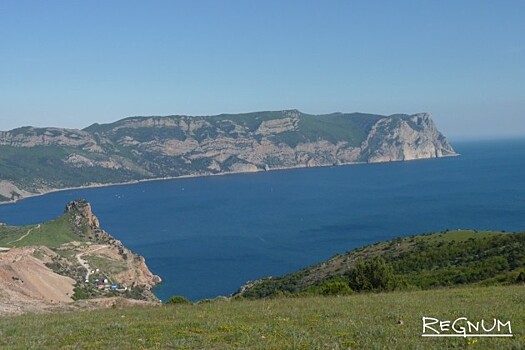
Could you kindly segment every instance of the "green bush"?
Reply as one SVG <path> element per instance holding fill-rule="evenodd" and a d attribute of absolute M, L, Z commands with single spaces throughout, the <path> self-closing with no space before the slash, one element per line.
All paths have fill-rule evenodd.
<path fill-rule="evenodd" d="M 321 285 L 319 290 L 319 294 L 327 296 L 342 295 L 347 295 L 352 293 L 353 292 L 348 283 L 349 282 L 347 282 L 339 280 L 332 281 L 326 281 Z"/>
<path fill-rule="evenodd" d="M 365 262 L 361 257 L 357 262 L 355 267 L 348 272 L 349 284 L 351 289 L 358 291 L 391 291 L 397 287 L 397 279 L 394 273 L 391 265 L 386 262 L 383 258 L 377 256 Z"/>
<path fill-rule="evenodd" d="M 177 295 L 173 295 L 166 303 L 167 304 L 191 304 L 191 301 L 186 298 L 182 296 Z"/>

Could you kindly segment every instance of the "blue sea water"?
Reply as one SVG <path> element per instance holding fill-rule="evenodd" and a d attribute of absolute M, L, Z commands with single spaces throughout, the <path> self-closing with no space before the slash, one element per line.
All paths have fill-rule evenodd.
<path fill-rule="evenodd" d="M 163 278 L 165 282 L 155 289 L 155 293 L 164 300 L 175 294 L 183 295 L 195 300 L 230 294 L 247 281 L 266 276 L 288 273 L 359 246 L 395 237 L 441 230 L 462 228 L 525 231 L 525 140 L 470 142 L 453 144 L 461 156 L 438 159 L 293 170 L 148 182 L 137 184 L 57 192 L 0 206 L 0 220 L 13 225 L 31 224 L 51 219 L 61 214 L 66 203 L 80 197 L 89 200 L 104 229 L 135 251 L 144 256 L 151 270 Z"/>

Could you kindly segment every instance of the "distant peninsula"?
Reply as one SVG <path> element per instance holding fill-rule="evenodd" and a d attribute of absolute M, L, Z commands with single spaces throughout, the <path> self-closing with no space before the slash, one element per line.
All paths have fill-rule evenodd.
<path fill-rule="evenodd" d="M 14 201 L 30 196 L 61 189 L 122 183 L 154 179 L 274 170 L 279 169 L 397 161 L 458 155 L 437 128 L 429 114 L 423 113 L 410 115 L 398 114 L 387 116 L 359 113 L 335 113 L 324 115 L 309 115 L 296 110 L 285 110 L 236 114 L 224 114 L 213 116 L 167 116 L 131 117 L 108 124 L 94 124 L 82 130 L 75 129 L 23 127 L 0 133 L 0 202 Z"/>

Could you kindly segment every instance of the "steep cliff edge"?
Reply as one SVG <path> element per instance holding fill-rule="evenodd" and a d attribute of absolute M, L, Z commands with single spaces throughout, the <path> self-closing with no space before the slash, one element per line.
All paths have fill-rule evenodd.
<path fill-rule="evenodd" d="M 70 220 L 72 228 L 76 234 L 98 246 L 98 250 L 84 253 L 82 257 L 97 257 L 98 259 L 107 260 L 108 270 L 103 272 L 109 277 L 112 277 L 114 281 L 125 286 L 137 286 L 144 289 L 147 298 L 156 299 L 150 292 L 151 287 L 161 282 L 161 278 L 151 272 L 147 266 L 143 257 L 133 252 L 123 245 L 121 241 L 114 238 L 100 227 L 99 220 L 92 212 L 90 203 L 84 200 L 78 200 L 67 203 L 65 213 L 72 215 Z M 114 267 L 118 265 L 118 269 Z"/>
<path fill-rule="evenodd" d="M 198 117 L 182 116 L 150 117 L 131 117 L 109 124 L 94 124 L 83 130 L 26 127 L 0 133 L 0 201 L 10 201 L 55 189 L 135 181 L 156 178 L 258 171 L 287 168 L 349 164 L 359 162 L 383 162 L 449 156 L 457 154 L 436 127 L 429 114 L 383 116 L 363 113 L 316 115 L 309 115 L 296 110 L 280 111 Z"/>
<path fill-rule="evenodd" d="M 132 300 L 140 300 L 151 303 L 157 303 L 158 299 L 151 293 L 151 288 L 162 280 L 153 274 L 147 266 L 143 257 L 131 251 L 101 228 L 97 217 L 93 214 L 90 204 L 82 199 L 67 204 L 64 215 L 52 221 L 37 225 L 25 227 L 0 226 L 0 295 L 0 315 L 32 311 L 109 306 L 114 303 L 124 305 Z"/>
<path fill-rule="evenodd" d="M 445 138 L 438 130 L 429 114 L 425 113 L 409 116 L 402 116 L 398 118 L 385 118 L 378 121 L 374 126 L 362 146 L 362 157 L 369 162 L 384 162 L 402 160 L 409 160 L 429 158 L 434 158 L 446 156 L 456 155 L 456 153 Z"/>

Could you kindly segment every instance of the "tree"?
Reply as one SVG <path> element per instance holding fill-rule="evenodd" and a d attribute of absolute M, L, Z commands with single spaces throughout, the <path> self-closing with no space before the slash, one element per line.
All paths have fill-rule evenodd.
<path fill-rule="evenodd" d="M 357 262 L 354 268 L 348 272 L 349 284 L 352 290 L 359 291 L 390 291 L 396 288 L 398 284 L 392 266 L 386 262 L 383 258 L 377 256 L 365 262 L 361 257 Z"/>

